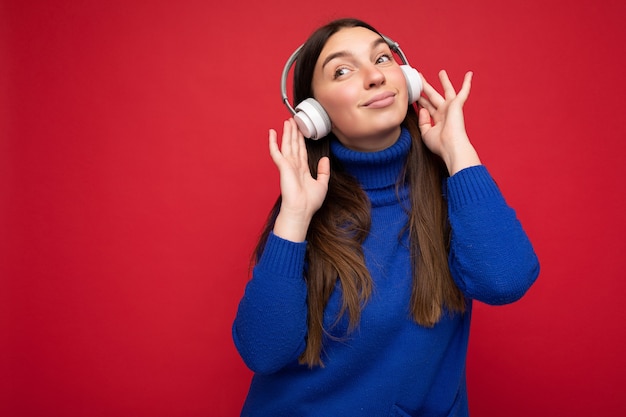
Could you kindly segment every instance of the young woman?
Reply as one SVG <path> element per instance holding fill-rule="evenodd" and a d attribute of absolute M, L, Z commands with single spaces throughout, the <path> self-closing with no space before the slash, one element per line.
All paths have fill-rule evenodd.
<path fill-rule="evenodd" d="M 469 94 L 472 74 L 468 72 L 457 94 L 445 72 L 439 73 L 443 96 L 422 78 L 423 92 L 416 105 L 410 104 L 406 78 L 383 36 L 368 24 L 354 19 L 341 19 L 318 29 L 301 48 L 294 70 L 294 102 L 314 98 L 328 114 L 332 132 L 320 140 L 305 139 L 292 118 L 284 122 L 280 148 L 275 130 L 269 130 L 269 152 L 279 171 L 281 195 L 269 217 L 257 247 L 253 275 L 246 288 L 233 327 L 233 339 L 245 363 L 255 372 L 242 416 L 468 416 L 465 380 L 465 364 L 473 299 L 490 304 L 505 304 L 519 299 L 536 279 L 540 266 L 531 245 L 518 220 L 481 162 L 465 131 L 462 108 Z"/>

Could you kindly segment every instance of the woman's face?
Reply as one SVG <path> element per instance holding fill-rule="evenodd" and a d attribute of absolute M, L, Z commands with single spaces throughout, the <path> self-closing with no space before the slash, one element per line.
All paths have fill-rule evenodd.
<path fill-rule="evenodd" d="M 401 69 L 395 61 L 388 45 L 378 34 L 362 27 L 341 29 L 330 37 L 324 47 L 317 61 L 313 79 L 313 89 L 314 97 L 324 108 L 332 121 L 332 131 L 346 147 L 360 151 L 375 151 L 384 149 L 394 144 L 400 133 L 400 125 L 406 115 L 408 104 L 408 98 L 405 78 Z"/>

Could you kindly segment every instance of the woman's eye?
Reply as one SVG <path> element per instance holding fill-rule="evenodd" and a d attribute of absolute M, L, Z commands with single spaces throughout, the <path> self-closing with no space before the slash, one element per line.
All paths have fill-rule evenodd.
<path fill-rule="evenodd" d="M 335 79 L 340 77 L 348 73 L 349 72 L 348 68 L 342 67 L 340 67 L 335 71 L 334 76 Z"/>
<path fill-rule="evenodd" d="M 384 54 L 377 58 L 376 63 L 382 63 L 392 61 L 392 57 L 391 56 L 387 54 Z"/>

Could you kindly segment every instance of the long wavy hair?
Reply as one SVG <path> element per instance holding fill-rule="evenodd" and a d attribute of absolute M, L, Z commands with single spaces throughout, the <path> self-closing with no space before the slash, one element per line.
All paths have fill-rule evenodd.
<path fill-rule="evenodd" d="M 300 356 L 300 363 L 310 367 L 323 366 L 321 355 L 325 330 L 323 326 L 325 308 L 338 281 L 342 290 L 342 304 L 338 319 L 348 312 L 348 333 L 359 325 L 361 311 L 371 295 L 372 280 L 365 263 L 362 245 L 369 232 L 371 221 L 369 200 L 356 179 L 343 170 L 340 163 L 330 151 L 330 142 L 335 136 L 331 133 L 320 140 L 306 140 L 310 170 L 313 176 L 317 177 L 317 164 L 321 157 L 328 156 L 332 164 L 328 193 L 323 204 L 313 217 L 307 233 L 306 269 L 303 273 L 307 284 L 308 328 L 305 352 Z M 448 175 L 446 168 L 441 159 L 428 150 L 421 138 L 416 109 L 410 104 L 403 125 L 411 134 L 412 142 L 408 157 L 398 185 L 408 184 L 410 188 L 410 205 L 407 209 L 408 219 L 405 229 L 409 234 L 410 250 L 413 263 L 413 279 L 411 301 L 411 311 L 414 321 L 423 326 L 432 327 L 439 321 L 444 311 L 463 313 L 465 309 L 465 299 L 451 277 L 448 265 L 448 255 L 450 234 L 446 203 L 442 193 L 442 183 Z M 380 34 L 377 30 L 365 22 L 355 19 L 340 19 L 331 22 L 315 31 L 304 45 L 295 65 L 293 91 L 296 104 L 313 95 L 312 82 L 316 62 L 328 39 L 335 33 L 344 28 L 363 27 Z M 254 253 L 254 260 L 259 259 L 280 209 L 281 201 L 280 195 L 269 215 Z"/>

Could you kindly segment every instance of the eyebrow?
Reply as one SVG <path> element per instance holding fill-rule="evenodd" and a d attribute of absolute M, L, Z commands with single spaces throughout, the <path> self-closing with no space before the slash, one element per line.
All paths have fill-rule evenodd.
<path fill-rule="evenodd" d="M 322 69 L 331 61 L 336 58 L 339 58 L 353 55 L 352 53 L 344 50 L 345 51 L 339 51 L 331 54 L 326 57 L 322 64 Z M 381 37 L 372 42 L 371 47 L 371 49 L 375 49 L 378 45 L 382 44 L 386 44 L 386 41 Z"/>

